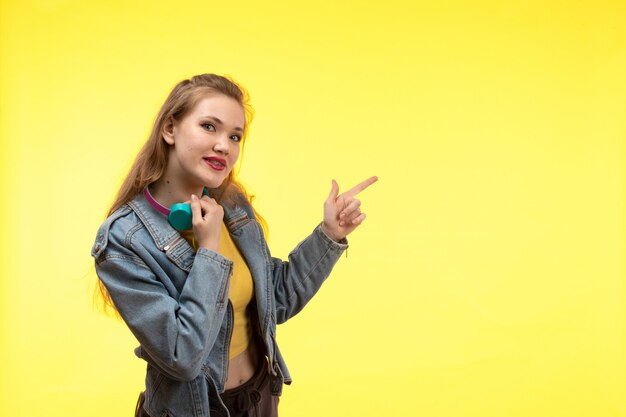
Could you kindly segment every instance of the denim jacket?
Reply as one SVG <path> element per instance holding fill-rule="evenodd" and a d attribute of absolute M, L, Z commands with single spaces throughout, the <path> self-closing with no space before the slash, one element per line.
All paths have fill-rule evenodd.
<path fill-rule="evenodd" d="M 227 378 L 229 345 L 233 324 L 232 306 L 228 298 L 233 262 L 218 253 L 202 247 L 195 251 L 168 222 L 165 216 L 154 209 L 141 193 L 108 217 L 99 229 L 92 250 L 98 276 L 107 289 L 116 308 L 140 344 L 134 353 L 147 362 L 145 409 L 151 416 L 208 417 L 211 408 L 226 410 L 219 397 Z M 291 378 L 276 343 L 276 325 L 284 322 L 299 312 L 318 290 L 347 246 L 345 239 L 338 243 L 329 238 L 318 225 L 308 237 L 298 244 L 285 261 L 271 256 L 261 228 L 249 204 L 245 201 L 231 207 L 224 205 L 224 220 L 233 240 L 245 259 L 253 278 L 258 325 L 257 330 L 265 344 L 270 377 L 270 388 L 273 394 L 281 395 L 283 383 L 290 384 Z"/>

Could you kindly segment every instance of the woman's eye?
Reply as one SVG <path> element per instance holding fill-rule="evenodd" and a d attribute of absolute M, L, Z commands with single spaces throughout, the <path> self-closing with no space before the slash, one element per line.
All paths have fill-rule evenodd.
<path fill-rule="evenodd" d="M 231 139 L 236 142 L 240 142 L 241 141 L 241 137 L 237 135 L 233 135 L 232 134 Z"/>
<path fill-rule="evenodd" d="M 210 130 L 215 131 L 215 127 L 211 124 L 209 123 L 205 123 L 200 126 L 202 126 L 206 128 L 208 130 Z"/>

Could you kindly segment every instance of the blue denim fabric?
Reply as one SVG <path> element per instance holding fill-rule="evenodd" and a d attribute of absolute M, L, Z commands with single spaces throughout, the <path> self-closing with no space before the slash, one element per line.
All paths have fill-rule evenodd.
<path fill-rule="evenodd" d="M 122 318 L 140 343 L 134 354 L 147 362 L 145 409 L 152 416 L 184 416 L 209 417 L 209 401 L 220 401 L 218 393 L 223 392 L 227 376 L 229 344 L 233 325 L 232 307 L 228 299 L 229 283 L 233 268 L 232 261 L 206 248 L 193 249 L 168 222 L 165 216 L 153 209 L 141 193 L 106 219 L 99 229 L 92 251 L 98 276 L 104 284 Z M 335 242 L 323 232 L 320 225 L 290 253 L 287 261 L 272 257 L 262 231 L 249 204 L 241 201 L 233 207 L 224 206 L 224 219 L 231 236 L 247 263 L 253 277 L 259 329 L 268 354 L 271 392 L 275 395 L 281 395 L 283 383 L 291 384 L 291 377 L 276 343 L 276 325 L 284 322 L 299 312 L 318 290 L 347 246 L 347 241 Z"/>

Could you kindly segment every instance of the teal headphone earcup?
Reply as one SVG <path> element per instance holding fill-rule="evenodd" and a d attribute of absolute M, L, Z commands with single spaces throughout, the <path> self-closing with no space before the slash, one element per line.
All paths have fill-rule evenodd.
<path fill-rule="evenodd" d="M 170 209 L 170 213 L 168 218 L 169 223 L 177 230 L 181 231 L 190 229 L 192 226 L 192 215 L 191 206 L 186 203 L 178 203 L 173 205 Z"/>
<path fill-rule="evenodd" d="M 177 203 L 170 208 L 170 212 L 168 218 L 169 223 L 177 230 L 181 231 L 191 229 L 192 227 L 192 212 L 190 204 L 186 203 Z M 208 189 L 205 186 L 203 189 L 203 195 L 209 195 Z"/>

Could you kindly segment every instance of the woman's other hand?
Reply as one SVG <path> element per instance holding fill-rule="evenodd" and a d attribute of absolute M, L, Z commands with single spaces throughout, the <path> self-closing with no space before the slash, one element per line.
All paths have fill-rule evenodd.
<path fill-rule="evenodd" d="M 339 188 L 337 183 L 333 178 L 331 191 L 324 204 L 324 219 L 322 225 L 323 231 L 331 238 L 336 241 L 340 241 L 358 227 L 364 220 L 366 216 L 360 209 L 361 202 L 354 197 L 379 179 L 375 176 L 374 175 L 338 196 Z"/>
<path fill-rule="evenodd" d="M 214 199 L 206 195 L 199 199 L 196 195 L 192 195 L 190 203 L 192 211 L 192 224 L 194 235 L 199 247 L 203 247 L 219 253 L 219 246 L 224 212 L 222 206 L 217 203 Z"/>

